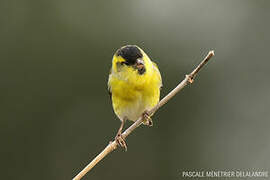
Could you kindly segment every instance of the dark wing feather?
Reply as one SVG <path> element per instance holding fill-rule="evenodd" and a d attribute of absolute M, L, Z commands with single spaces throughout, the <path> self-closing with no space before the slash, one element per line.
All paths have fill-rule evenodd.
<path fill-rule="evenodd" d="M 108 92 L 111 100 L 112 96 L 111 88 L 109 82 L 109 80 L 108 83 Z M 111 74 L 111 70 L 110 68 L 109 75 L 109 79 Z"/>

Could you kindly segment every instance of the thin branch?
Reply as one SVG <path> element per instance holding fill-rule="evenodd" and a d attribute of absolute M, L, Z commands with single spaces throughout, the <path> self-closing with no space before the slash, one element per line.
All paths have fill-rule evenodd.
<path fill-rule="evenodd" d="M 175 88 L 167 95 L 153 108 L 149 111 L 149 114 L 153 115 L 159 108 L 165 104 L 182 89 L 188 84 L 193 82 L 194 79 L 197 74 L 204 65 L 209 61 L 212 56 L 214 56 L 214 51 L 209 51 L 208 55 L 203 60 L 190 74 L 186 75 L 185 79 L 176 86 L 178 87 Z M 73 178 L 73 180 L 79 180 L 88 172 L 100 161 L 107 155 L 111 152 L 115 150 L 117 148 L 117 144 L 116 141 L 113 141 L 108 144 L 106 148 L 91 161 L 78 175 Z M 143 120 L 143 118 L 141 117 L 135 122 L 127 129 L 122 134 L 123 138 L 125 138 L 133 131 L 142 124 Z"/>

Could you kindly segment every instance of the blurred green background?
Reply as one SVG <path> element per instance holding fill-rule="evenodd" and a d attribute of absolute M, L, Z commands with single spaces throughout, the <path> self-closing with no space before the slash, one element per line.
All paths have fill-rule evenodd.
<path fill-rule="evenodd" d="M 246 170 L 269 171 L 270 163 L 270 110 L 269 56 L 270 36 L 270 3 L 266 0 L 230 0 L 226 1 L 206 0 L 156 1 L 158 0 L 135 1 L 48 0 L 44 1 L 28 0 L 0 0 L 0 46 L 1 140 L 1 179 L 51 179 L 55 180 L 70 179 L 74 176 L 98 153 L 113 139 L 120 124 L 112 109 L 107 89 L 107 80 L 113 53 L 120 47 L 127 44 L 137 44 L 158 64 L 163 77 L 163 85 L 162 96 L 166 95 L 188 73 L 199 63 L 209 50 L 215 49 L 216 55 L 206 67 L 201 71 L 194 84 L 186 88 L 155 114 L 153 128 L 140 127 L 127 139 L 128 152 L 119 149 L 107 157 L 91 171 L 83 179 L 154 179 L 158 180 L 169 179 L 184 179 L 181 171 L 222 170 Z"/>

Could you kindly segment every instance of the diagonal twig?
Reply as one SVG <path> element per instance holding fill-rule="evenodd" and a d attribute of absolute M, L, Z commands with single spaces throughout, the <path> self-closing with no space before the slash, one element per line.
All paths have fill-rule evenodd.
<path fill-rule="evenodd" d="M 203 60 L 190 74 L 186 75 L 184 80 L 183 80 L 168 94 L 153 108 L 149 111 L 149 114 L 152 115 L 162 106 L 165 104 L 182 89 L 188 84 L 192 83 L 195 77 L 200 70 L 210 59 L 210 58 L 214 56 L 214 51 L 212 50 L 213 51 L 209 51 L 207 55 Z M 100 161 L 107 155 L 111 152 L 115 150 L 117 148 L 117 144 L 116 141 L 113 141 L 108 144 L 103 151 L 96 156 L 82 171 L 73 178 L 73 180 L 79 180 L 88 172 Z M 125 138 L 133 131 L 142 124 L 143 120 L 142 115 L 141 117 L 122 133 L 123 138 Z"/>

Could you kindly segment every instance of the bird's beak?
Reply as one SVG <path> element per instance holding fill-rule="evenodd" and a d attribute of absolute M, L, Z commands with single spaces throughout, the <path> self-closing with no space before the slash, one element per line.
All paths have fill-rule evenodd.
<path fill-rule="evenodd" d="M 143 60 L 139 59 L 137 59 L 136 62 L 137 65 L 144 65 L 144 64 Z"/>
<path fill-rule="evenodd" d="M 139 74 L 143 74 L 145 71 L 145 65 L 143 60 L 141 59 L 137 59 L 135 64 L 135 68 L 138 70 Z"/>
<path fill-rule="evenodd" d="M 137 67 L 142 66 L 144 66 L 144 61 L 140 59 L 137 59 L 136 61 L 136 65 Z"/>

